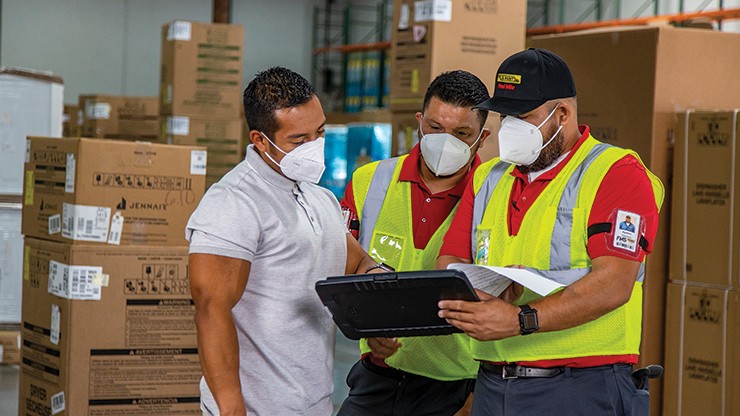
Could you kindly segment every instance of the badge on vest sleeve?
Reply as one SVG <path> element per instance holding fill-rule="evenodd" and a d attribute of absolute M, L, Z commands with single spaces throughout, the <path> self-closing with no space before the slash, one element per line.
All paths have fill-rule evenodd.
<path fill-rule="evenodd" d="M 631 212 L 617 209 L 613 211 L 610 216 L 611 232 L 605 233 L 607 241 L 607 246 L 611 249 L 638 258 L 641 252 L 640 238 L 644 235 L 645 229 L 645 224 L 643 218 L 638 214 Z"/>

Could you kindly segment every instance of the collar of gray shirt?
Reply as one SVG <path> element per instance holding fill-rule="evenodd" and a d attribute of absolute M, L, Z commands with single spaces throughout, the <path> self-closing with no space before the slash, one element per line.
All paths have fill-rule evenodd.
<path fill-rule="evenodd" d="M 282 175 L 281 173 L 277 172 L 264 161 L 258 151 L 252 143 L 247 147 L 246 158 L 247 164 L 267 183 L 281 190 L 291 193 L 296 186 L 296 182 Z"/>

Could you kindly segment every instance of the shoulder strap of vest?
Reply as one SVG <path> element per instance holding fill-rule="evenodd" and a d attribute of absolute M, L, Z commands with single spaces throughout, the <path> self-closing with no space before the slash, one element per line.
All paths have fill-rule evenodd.
<path fill-rule="evenodd" d="M 362 211 L 360 221 L 360 230 L 358 240 L 361 246 L 367 251 L 371 241 L 372 233 L 378 218 L 395 171 L 397 164 L 401 159 L 397 157 L 380 161 L 374 174 L 369 186 Z"/>

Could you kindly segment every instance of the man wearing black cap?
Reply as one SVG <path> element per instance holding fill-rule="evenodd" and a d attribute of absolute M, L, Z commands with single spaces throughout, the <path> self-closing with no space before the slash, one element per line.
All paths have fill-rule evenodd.
<path fill-rule="evenodd" d="M 651 252 L 664 192 L 661 182 L 642 163 L 636 153 L 599 142 L 590 135 L 588 126 L 577 124 L 575 84 L 563 59 L 545 49 L 531 49 L 509 56 L 499 68 L 493 96 L 478 107 L 500 113 L 503 122 L 498 136 L 500 156 L 480 166 L 465 193 L 439 255 L 438 268 L 456 262 L 523 268 L 565 286 L 544 297 L 514 283 L 500 299 L 479 291 L 481 302 L 440 301 L 440 315 L 472 337 L 473 356 L 481 362 L 473 408 L 473 415 L 562 415 L 627 414 L 644 407 L 631 380 L 631 367 L 639 357 L 645 255 Z M 617 218 L 632 217 L 639 239 L 627 239 L 618 231 Z"/>

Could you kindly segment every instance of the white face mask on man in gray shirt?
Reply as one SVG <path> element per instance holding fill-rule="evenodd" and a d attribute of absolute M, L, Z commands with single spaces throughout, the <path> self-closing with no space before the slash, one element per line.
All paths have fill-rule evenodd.
<path fill-rule="evenodd" d="M 278 150 L 285 155 L 278 164 L 268 153 L 264 153 L 272 162 L 279 166 L 283 174 L 287 177 L 296 181 L 303 181 L 315 184 L 318 183 L 325 169 L 324 158 L 324 151 L 325 141 L 324 137 L 319 137 L 315 140 L 304 143 L 300 145 L 290 152 L 285 152 L 279 147 L 266 135 L 262 132 L 259 133 Z"/>

